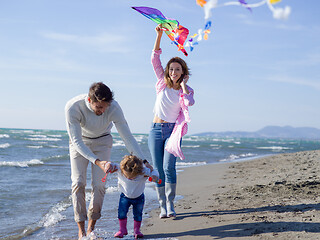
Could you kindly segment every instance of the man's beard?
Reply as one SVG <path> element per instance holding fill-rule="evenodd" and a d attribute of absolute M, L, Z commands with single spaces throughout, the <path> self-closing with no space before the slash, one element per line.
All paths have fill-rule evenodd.
<path fill-rule="evenodd" d="M 95 113 L 97 116 L 101 116 L 103 113 L 99 111 L 97 112 L 96 110 Z"/>

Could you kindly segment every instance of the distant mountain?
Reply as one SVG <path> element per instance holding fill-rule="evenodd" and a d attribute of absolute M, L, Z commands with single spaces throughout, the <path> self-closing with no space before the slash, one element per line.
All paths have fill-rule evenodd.
<path fill-rule="evenodd" d="M 195 134 L 194 135 L 199 136 L 203 136 L 226 137 L 235 137 L 256 138 L 273 138 L 296 139 L 320 139 L 320 129 L 309 127 L 299 127 L 295 128 L 290 126 L 278 127 L 280 126 L 267 126 L 255 132 L 236 131 L 216 132 L 206 132 Z"/>

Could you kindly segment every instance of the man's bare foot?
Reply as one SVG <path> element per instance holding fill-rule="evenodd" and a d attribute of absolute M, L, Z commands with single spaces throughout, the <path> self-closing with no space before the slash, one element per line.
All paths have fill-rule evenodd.
<path fill-rule="evenodd" d="M 78 240 L 80 240 L 87 235 L 86 234 L 86 233 L 79 230 L 78 236 Z"/>
<path fill-rule="evenodd" d="M 95 229 L 96 220 L 89 219 L 88 224 L 87 232 L 87 236 L 89 236 L 92 231 L 93 233 L 94 227 Z"/>
<path fill-rule="evenodd" d="M 83 237 L 86 237 L 85 233 L 83 234 L 79 232 L 78 236 L 79 236 L 78 240 L 82 240 Z"/>
<path fill-rule="evenodd" d="M 84 237 L 86 236 L 85 227 L 85 222 L 83 221 L 84 222 L 79 222 L 77 223 L 79 231 L 78 234 L 78 240 L 80 240 Z"/>

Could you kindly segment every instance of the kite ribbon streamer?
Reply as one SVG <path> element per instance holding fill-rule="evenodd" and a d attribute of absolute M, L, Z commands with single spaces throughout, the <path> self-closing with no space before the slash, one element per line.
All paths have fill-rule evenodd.
<path fill-rule="evenodd" d="M 202 7 L 206 4 L 206 0 L 196 0 L 197 4 L 201 6 Z"/>
<path fill-rule="evenodd" d="M 167 35 L 178 48 L 180 50 L 184 53 L 185 56 L 188 56 L 188 54 L 184 48 L 183 46 L 185 41 L 186 40 L 189 33 L 188 29 L 180 25 L 178 21 L 174 19 L 166 18 L 158 9 L 147 7 L 132 7 L 132 8 L 151 20 L 157 23 L 162 25 L 162 29 L 164 30 Z"/>
<path fill-rule="evenodd" d="M 247 3 L 245 0 L 231 1 L 218 4 L 218 0 L 208 0 L 203 6 L 205 14 L 205 19 L 207 19 L 211 17 L 211 9 L 219 7 L 235 5 L 241 6 L 245 7 L 251 11 L 252 11 L 252 7 L 253 8 L 259 7 L 266 4 L 272 12 L 275 19 L 287 19 L 290 14 L 291 10 L 291 9 L 288 5 L 284 8 L 277 8 L 273 7 L 273 5 L 279 2 L 281 2 L 281 0 L 262 0 L 258 2 L 254 3 Z M 198 2 L 198 0 L 196 0 L 197 4 L 201 6 Z"/>

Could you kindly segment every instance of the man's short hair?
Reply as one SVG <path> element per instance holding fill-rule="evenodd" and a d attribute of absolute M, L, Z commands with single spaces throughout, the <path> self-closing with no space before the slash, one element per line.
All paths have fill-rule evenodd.
<path fill-rule="evenodd" d="M 90 99 L 94 102 L 102 102 L 100 101 L 111 102 L 113 99 L 113 93 L 109 88 L 108 86 L 101 82 L 96 82 L 91 85 L 89 91 L 89 95 Z"/>

